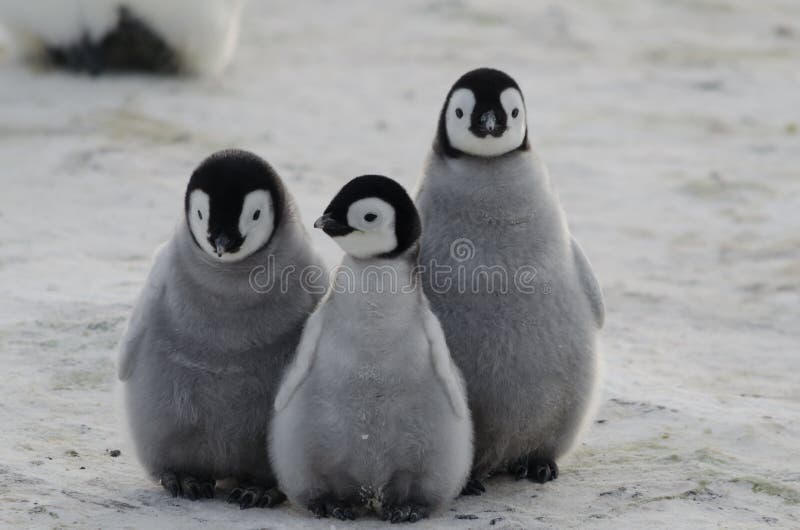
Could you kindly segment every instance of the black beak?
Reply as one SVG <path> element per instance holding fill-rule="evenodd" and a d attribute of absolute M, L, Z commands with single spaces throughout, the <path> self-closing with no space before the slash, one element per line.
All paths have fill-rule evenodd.
<path fill-rule="evenodd" d="M 480 119 L 481 125 L 487 132 L 492 133 L 495 129 L 497 124 L 497 120 L 494 111 L 491 110 L 486 112 L 482 115 Z"/>
<path fill-rule="evenodd" d="M 483 138 L 489 135 L 496 137 L 500 137 L 506 131 L 506 125 L 498 120 L 494 110 L 490 110 L 483 113 L 480 118 L 477 126 L 473 128 L 473 132 L 479 137 Z"/>
<path fill-rule="evenodd" d="M 224 235 L 219 235 L 214 241 L 214 245 L 215 251 L 218 257 L 220 257 L 225 253 L 227 248 L 230 243 L 230 241 L 228 237 Z"/>
<path fill-rule="evenodd" d="M 339 222 L 329 213 L 326 213 L 314 222 L 314 228 L 320 228 L 328 235 L 332 237 L 341 236 L 351 233 L 353 230 L 352 228 Z"/>
<path fill-rule="evenodd" d="M 210 237 L 209 241 L 213 247 L 216 254 L 219 257 L 226 253 L 232 253 L 238 251 L 244 240 L 243 238 L 233 239 L 224 234 L 219 234 L 216 238 Z"/>

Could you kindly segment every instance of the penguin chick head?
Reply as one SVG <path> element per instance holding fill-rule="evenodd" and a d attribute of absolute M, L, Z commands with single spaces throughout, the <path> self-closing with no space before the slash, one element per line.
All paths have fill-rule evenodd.
<path fill-rule="evenodd" d="M 185 196 L 185 213 L 190 231 L 196 244 L 211 257 L 220 262 L 233 262 L 241 260 L 264 247 L 269 241 L 277 226 L 283 206 L 283 189 L 279 177 L 266 162 L 254 154 L 240 150 L 224 150 L 213 154 L 204 160 L 191 176 Z"/>
<path fill-rule="evenodd" d="M 421 224 L 419 215 L 410 197 L 402 186 L 388 177 L 376 175 L 365 175 L 353 179 L 343 187 L 330 203 L 323 214 L 314 224 L 314 228 L 320 228 L 335 241 L 350 256 L 361 259 L 376 258 L 390 258 L 400 255 L 417 242 L 421 233 Z"/>
<path fill-rule="evenodd" d="M 488 68 L 480 68 L 467 73 L 457 80 L 449 91 L 440 115 L 436 146 L 448 156 L 457 157 L 463 154 L 481 157 L 496 157 L 518 149 L 523 150 L 528 148 L 526 116 L 525 104 L 519 87 L 512 77 L 501 71 Z"/>

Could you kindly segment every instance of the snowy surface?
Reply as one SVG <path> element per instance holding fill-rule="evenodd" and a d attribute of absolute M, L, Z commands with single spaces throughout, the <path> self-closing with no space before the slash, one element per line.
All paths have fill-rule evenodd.
<path fill-rule="evenodd" d="M 563 466 L 560 479 L 546 485 L 493 480 L 485 497 L 458 499 L 449 512 L 417 525 L 423 528 L 799 527 L 800 523 L 800 6 L 795 0 L 760 2 L 722 0 L 531 2 L 434 1 L 333 3 L 319 0 L 300 9 L 288 0 L 251 3 L 246 11 L 239 53 L 224 79 L 195 81 L 132 76 L 96 79 L 23 68 L 11 61 L 7 43 L 0 51 L 0 487 L 0 527 L 53 527 L 330 528 L 333 521 L 318 521 L 293 508 L 241 511 L 218 500 L 194 503 L 170 498 L 145 477 L 124 437 L 115 405 L 115 346 L 154 249 L 173 230 L 190 170 L 210 151 L 231 145 L 253 149 L 274 164 L 299 200 L 306 223 L 314 219 L 337 189 L 353 175 L 383 172 L 412 187 L 429 147 L 442 99 L 454 78 L 474 66 L 495 65 L 517 77 L 527 98 L 533 144 L 548 163 L 572 227 L 592 261 L 605 292 L 608 314 L 604 338 L 606 386 L 596 422 Z M 339 259 L 332 243 L 313 234 L 331 264 Z M 371 528 L 380 524 L 368 518 L 344 527 Z"/>

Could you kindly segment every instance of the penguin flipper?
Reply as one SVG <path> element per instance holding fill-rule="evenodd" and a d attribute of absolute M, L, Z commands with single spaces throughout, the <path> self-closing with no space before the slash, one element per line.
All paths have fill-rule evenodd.
<path fill-rule="evenodd" d="M 159 304 L 166 288 L 166 258 L 163 245 L 158 251 L 152 267 L 129 320 L 119 346 L 118 377 L 121 381 L 125 381 L 133 374 L 138 353 L 150 329 L 148 322 L 148 317 L 153 309 Z"/>
<path fill-rule="evenodd" d="M 131 317 L 123 338 L 120 344 L 120 348 L 117 375 L 120 381 L 125 381 L 133 374 L 136 358 L 136 354 L 144 337 L 146 336 L 146 329 L 142 329 L 140 318 L 134 313 Z"/>
<path fill-rule="evenodd" d="M 605 310 L 602 292 L 594 273 L 590 263 L 576 240 L 571 237 L 571 246 L 578 274 L 582 283 L 585 292 L 589 300 L 598 328 L 602 328 L 605 320 Z"/>
<path fill-rule="evenodd" d="M 322 329 L 324 307 L 320 306 L 309 318 L 306 324 L 292 364 L 287 369 L 282 383 L 275 398 L 274 407 L 275 411 L 281 411 L 287 406 L 291 399 L 310 371 L 315 357 L 318 342 Z"/>
<path fill-rule="evenodd" d="M 463 381 L 461 379 L 460 374 L 452 361 L 446 341 L 444 332 L 438 319 L 429 307 L 426 307 L 423 318 L 425 330 L 429 345 L 432 362 L 436 376 L 443 386 L 456 416 L 460 418 L 466 417 L 467 411 Z"/>

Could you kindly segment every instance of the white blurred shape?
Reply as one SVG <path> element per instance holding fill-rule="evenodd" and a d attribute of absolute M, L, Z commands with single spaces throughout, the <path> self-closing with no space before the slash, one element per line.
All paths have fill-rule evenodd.
<path fill-rule="evenodd" d="M 117 26 L 120 8 L 127 8 L 132 15 L 153 30 L 178 56 L 182 70 L 192 73 L 213 75 L 221 72 L 233 57 L 237 43 L 242 9 L 246 0 L 0 0 L 0 23 L 6 26 L 13 38 L 19 55 L 29 59 L 40 57 L 47 48 L 69 47 L 87 37 L 94 42 L 99 41 Z"/>

